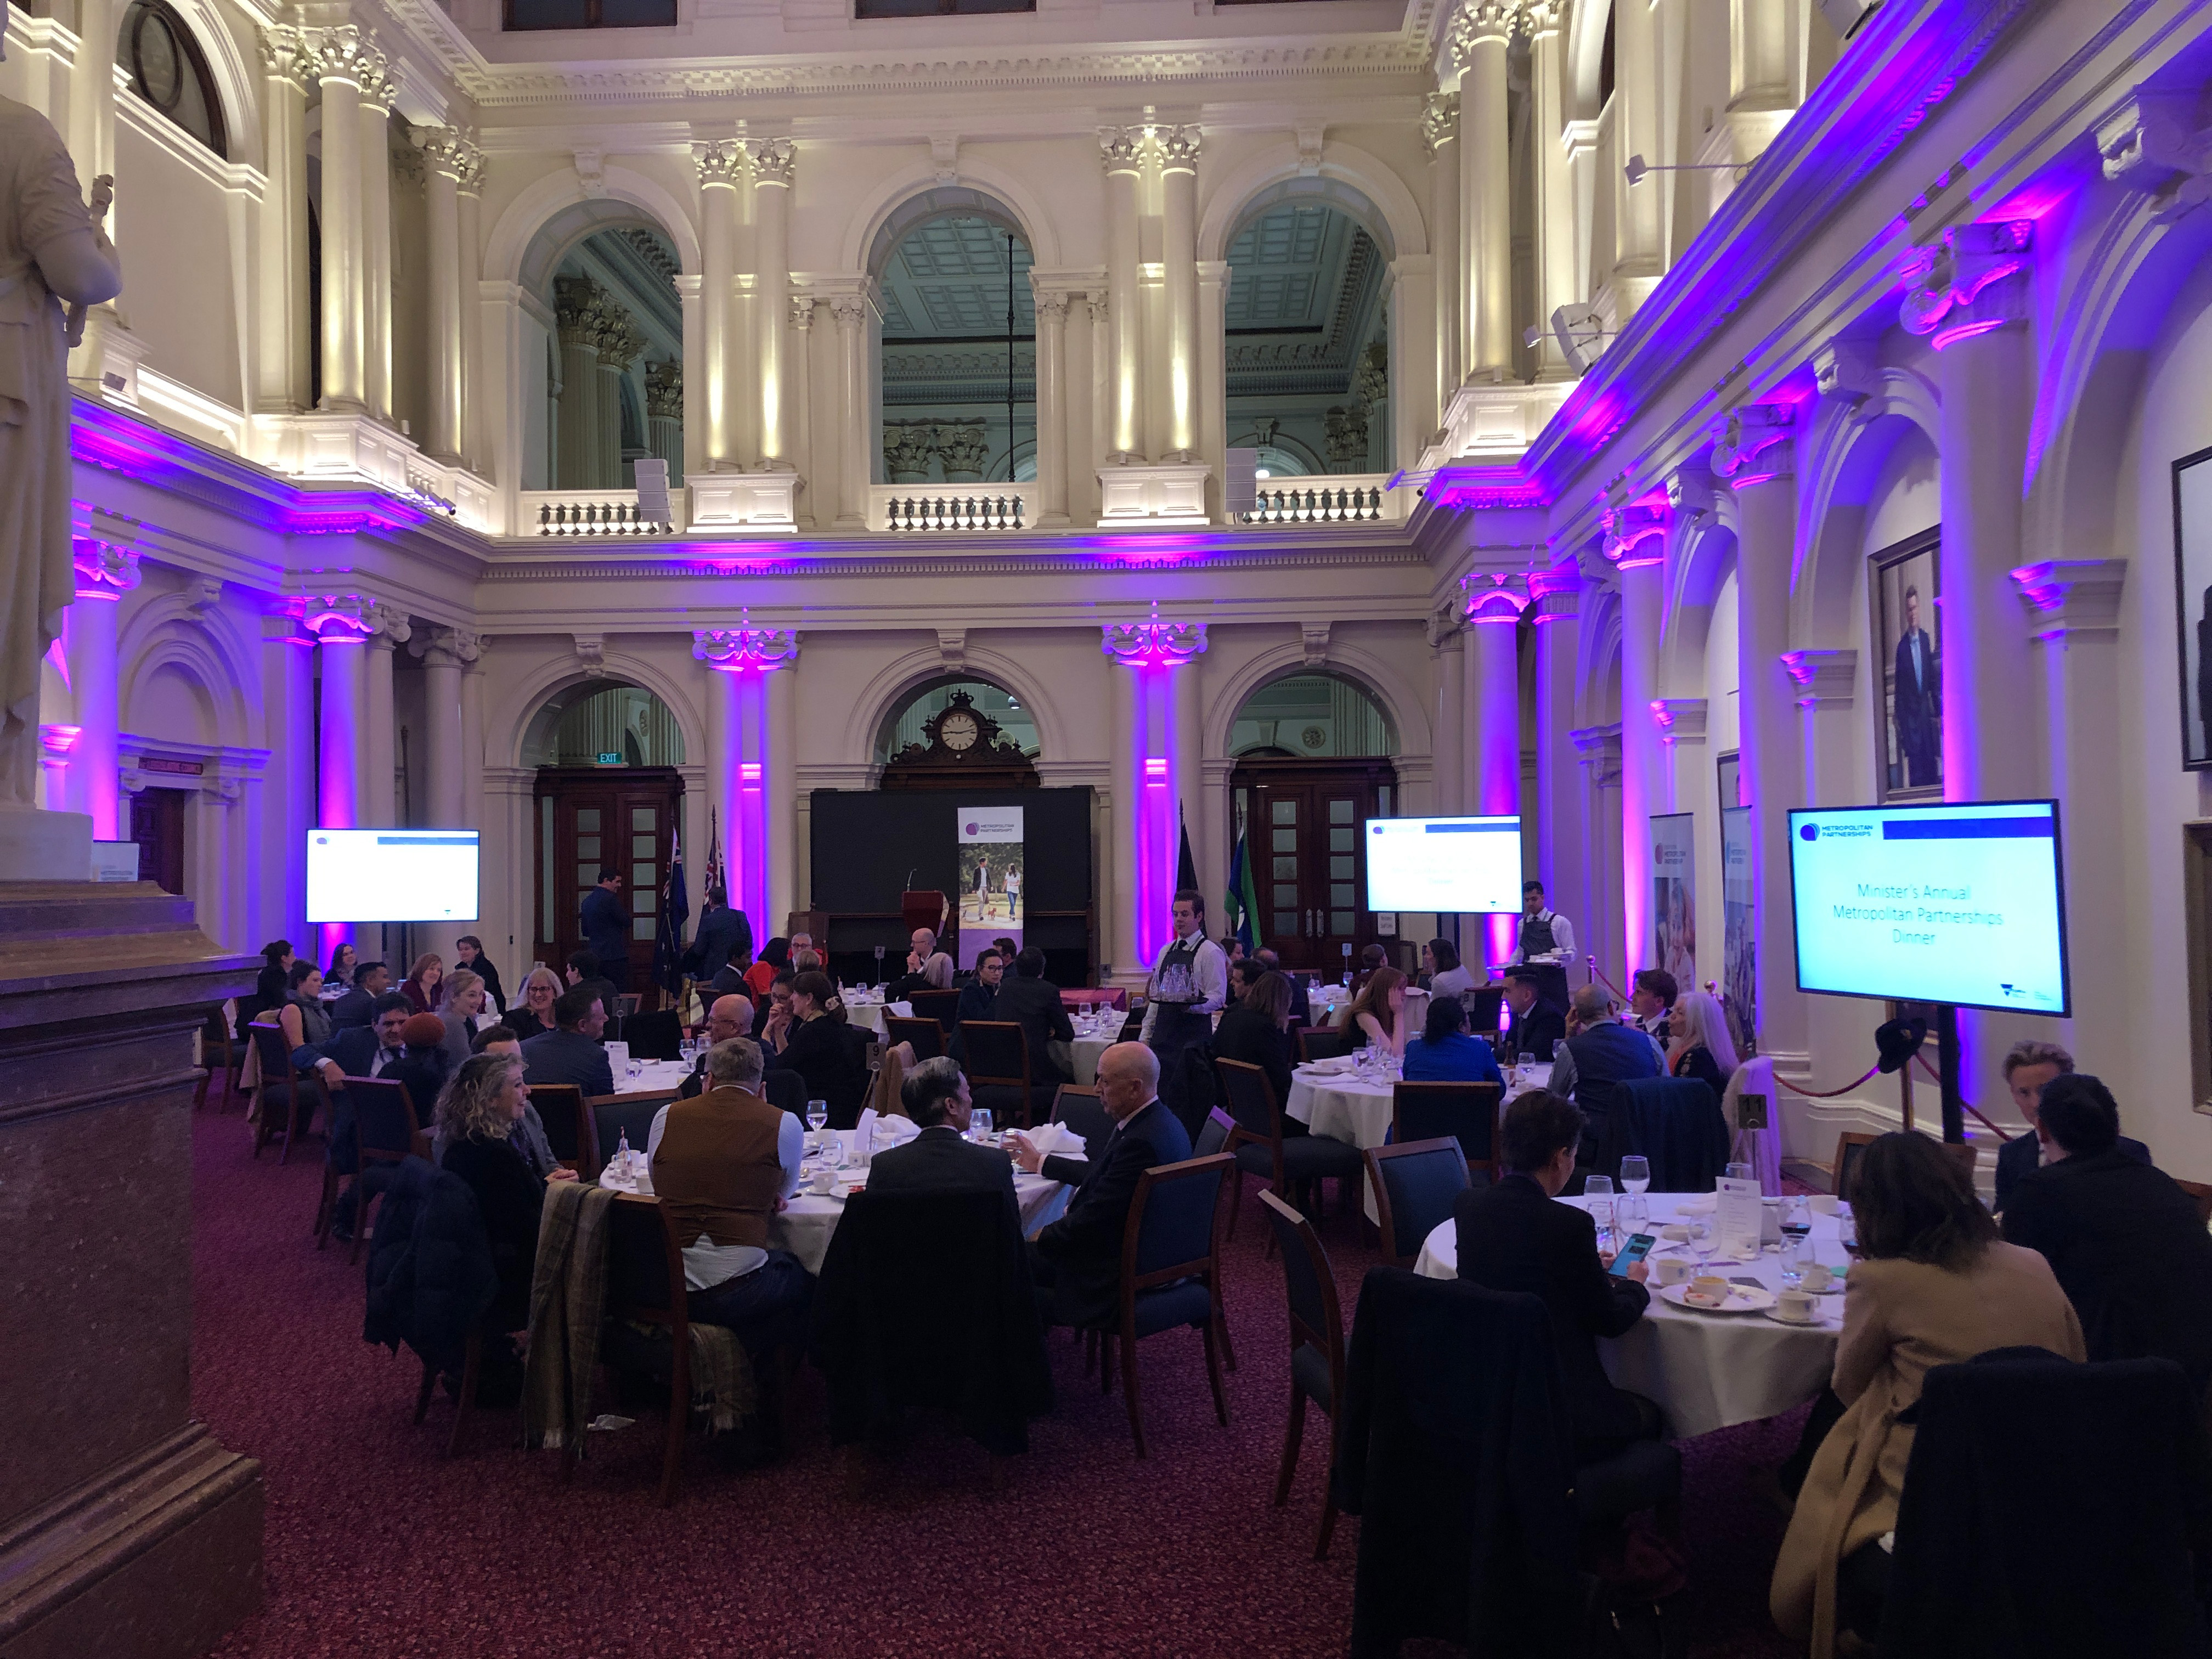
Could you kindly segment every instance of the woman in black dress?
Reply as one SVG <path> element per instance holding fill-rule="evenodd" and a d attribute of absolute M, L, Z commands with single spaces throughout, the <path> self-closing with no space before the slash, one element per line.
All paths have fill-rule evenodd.
<path fill-rule="evenodd" d="M 807 1097 L 827 1102 L 830 1127 L 843 1129 L 856 1126 L 868 1079 L 864 1066 L 858 1061 L 844 1011 L 837 1000 L 834 986 L 825 974 L 811 970 L 799 975 L 792 984 L 790 998 L 791 1027 L 784 1047 L 767 1058 L 769 1068 L 795 1070 L 805 1082 Z"/>
<path fill-rule="evenodd" d="M 1288 1021 L 1291 989 L 1288 976 L 1271 970 L 1253 981 L 1241 1000 L 1225 1010 L 1214 1030 L 1213 1045 L 1216 1057 L 1258 1066 L 1268 1079 L 1279 1109 L 1287 1104 L 1292 1077 Z M 1285 1115 L 1281 1121 L 1285 1135 L 1307 1133 L 1307 1126 Z"/>

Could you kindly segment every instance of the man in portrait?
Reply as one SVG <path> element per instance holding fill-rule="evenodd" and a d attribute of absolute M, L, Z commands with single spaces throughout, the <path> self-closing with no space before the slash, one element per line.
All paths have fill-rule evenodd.
<path fill-rule="evenodd" d="M 1899 753 L 1904 769 L 1903 787 L 1918 788 L 1940 784 L 1941 726 L 1940 678 L 1934 645 L 1929 635 L 1920 626 L 1918 589 L 1908 583 L 1902 596 L 1904 619 L 1894 652 L 1893 714 Z"/>

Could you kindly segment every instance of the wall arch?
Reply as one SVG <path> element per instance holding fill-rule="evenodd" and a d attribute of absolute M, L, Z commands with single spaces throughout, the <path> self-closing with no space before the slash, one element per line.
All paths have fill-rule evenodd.
<path fill-rule="evenodd" d="M 1566 58 L 1566 106 L 1570 119 L 1595 120 L 1600 115 L 1604 100 L 1602 94 L 1602 62 L 1612 10 L 1611 0 L 1590 0 L 1571 9 Z"/>
<path fill-rule="evenodd" d="M 610 165 L 605 168 L 600 197 L 586 197 L 580 177 L 571 169 L 554 171 L 524 189 L 501 216 L 487 242 L 483 276 L 523 286 L 525 260 L 543 230 L 566 208 L 594 201 L 625 203 L 647 216 L 647 222 L 668 234 L 684 275 L 697 275 L 702 268 L 698 229 L 689 208 L 657 181 L 633 169 Z M 570 244 L 596 230 L 629 221 L 613 218 L 578 231 Z"/>
<path fill-rule="evenodd" d="M 948 663 L 940 650 L 920 647 L 885 664 L 854 696 L 839 757 L 845 763 L 871 768 L 876 766 L 875 745 L 885 720 L 921 686 L 951 672 L 992 682 L 1018 696 L 1036 726 L 1040 762 L 1066 758 L 1070 752 L 1066 727 L 1046 686 L 1013 659 L 998 652 L 970 647 L 958 663 Z"/>
<path fill-rule="evenodd" d="M 1416 757 L 1425 765 L 1432 750 L 1433 738 L 1425 693 L 1406 681 L 1385 659 L 1364 648 L 1332 642 L 1322 662 L 1309 662 L 1300 642 L 1288 642 L 1255 655 L 1213 692 L 1201 716 L 1201 754 L 1210 761 L 1227 759 L 1237 714 L 1253 694 L 1272 681 L 1289 676 L 1327 671 L 1356 684 L 1380 705 L 1397 736 L 1397 752 L 1389 758 L 1400 763 Z"/>
<path fill-rule="evenodd" d="M 962 158 L 955 183 L 949 186 L 940 179 L 933 161 L 921 161 L 881 181 L 860 204 L 848 223 L 839 269 L 850 273 L 869 270 L 871 256 L 886 229 L 906 210 L 907 203 L 943 194 L 950 205 L 942 208 L 924 207 L 901 222 L 914 222 L 940 211 L 975 210 L 976 198 L 986 198 L 1011 217 L 1027 242 L 1034 265 L 1049 270 L 1060 263 L 1060 241 L 1042 200 L 1018 176 L 987 162 Z"/>
<path fill-rule="evenodd" d="M 1938 393 L 1927 378 L 1907 369 L 1884 369 L 1881 392 L 1816 439 L 1812 487 L 1801 497 L 1800 565 L 1793 574 L 1789 637 L 1793 649 L 1850 647 L 1850 606 L 1862 574 L 1863 536 L 1882 477 L 1901 444 L 1923 446 L 1940 460 Z"/>
<path fill-rule="evenodd" d="M 216 84 L 230 163 L 246 163 L 266 172 L 262 137 L 260 74 L 248 71 L 247 59 L 222 16 L 210 0 L 165 0 L 191 30 Z"/>
<path fill-rule="evenodd" d="M 1659 656 L 1658 682 L 1661 696 L 1704 697 L 1707 681 L 1706 659 L 1713 610 L 1723 585 L 1735 568 L 1735 536 L 1731 526 L 1707 515 L 1684 537 L 1678 556 L 1668 567 L 1672 580 L 1667 602 Z"/>
<path fill-rule="evenodd" d="M 1214 181 L 1201 208 L 1196 256 L 1200 262 L 1222 262 L 1235 233 L 1253 213 L 1285 200 L 1307 200 L 1338 208 L 1367 229 L 1387 263 L 1429 251 L 1425 220 L 1415 198 L 1394 169 L 1372 153 L 1333 140 L 1326 143 L 1317 176 L 1304 173 L 1296 146 L 1286 138 L 1261 148 Z"/>
<path fill-rule="evenodd" d="M 142 684 L 162 666 L 175 666 L 198 683 L 212 707 L 219 744 L 244 748 L 259 747 L 260 729 L 257 713 L 240 688 L 258 683 L 258 666 L 219 611 L 203 618 L 182 595 L 165 595 L 140 607 L 118 636 L 118 662 L 123 665 L 118 684 L 118 712 L 126 721 Z"/>
<path fill-rule="evenodd" d="M 593 679 L 630 684 L 654 694 L 668 708 L 679 726 L 687 758 L 707 753 L 705 723 L 698 698 L 657 666 L 643 659 L 610 650 L 605 654 L 603 675 L 586 675 L 572 654 L 544 661 L 508 689 L 487 714 L 485 745 L 488 763 L 525 771 L 532 725 L 549 700 L 570 687 Z"/>

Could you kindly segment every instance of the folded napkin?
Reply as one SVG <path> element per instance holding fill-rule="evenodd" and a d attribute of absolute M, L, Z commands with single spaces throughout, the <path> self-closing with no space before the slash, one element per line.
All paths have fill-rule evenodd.
<path fill-rule="evenodd" d="M 1327 1077 L 1340 1076 L 1354 1073 L 1357 1068 L 1355 1059 L 1348 1054 L 1326 1058 L 1304 1065 L 1297 1069 L 1311 1075 Z"/>
<path fill-rule="evenodd" d="M 910 1119 L 902 1116 L 885 1115 L 875 1117 L 873 1148 L 878 1152 L 911 1140 L 921 1133 L 920 1127 Z"/>
<path fill-rule="evenodd" d="M 1082 1136 L 1061 1123 L 1048 1123 L 1024 1132 L 1040 1153 L 1082 1158 L 1086 1156 L 1085 1144 Z"/>

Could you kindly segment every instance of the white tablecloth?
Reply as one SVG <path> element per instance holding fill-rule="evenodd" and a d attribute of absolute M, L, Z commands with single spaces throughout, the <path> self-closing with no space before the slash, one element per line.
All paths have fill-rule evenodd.
<path fill-rule="evenodd" d="M 1073 1081 L 1086 1087 L 1095 1084 L 1098 1059 L 1117 1040 L 1120 1016 L 1115 1016 L 1115 1023 L 1107 1033 L 1086 1035 L 1084 1027 L 1079 1024 L 1071 1050 Z"/>
<path fill-rule="evenodd" d="M 1309 1066 L 1295 1068 L 1285 1110 L 1287 1116 L 1308 1126 L 1311 1132 L 1364 1149 L 1382 1146 L 1393 1121 L 1393 1081 L 1368 1081 L 1350 1072 L 1334 1075 L 1317 1074 Z"/>
<path fill-rule="evenodd" d="M 626 1076 L 623 1066 L 615 1066 L 614 1092 L 618 1095 L 633 1095 L 675 1091 L 690 1075 L 690 1066 L 679 1060 L 644 1061 L 640 1075 L 634 1079 Z"/>
<path fill-rule="evenodd" d="M 1643 1317 L 1623 1337 L 1597 1341 L 1600 1358 L 1616 1386 L 1644 1395 L 1663 1408 L 1673 1437 L 1686 1438 L 1784 1413 L 1813 1398 L 1830 1381 L 1844 1298 L 1841 1291 L 1817 1298 L 1824 1319 L 1820 1325 L 1791 1328 L 1757 1313 L 1714 1315 L 1677 1308 L 1660 1299 L 1655 1281 L 1650 1305 Z M 1429 1234 L 1414 1271 L 1431 1278 L 1457 1277 L 1455 1224 L 1448 1219 Z M 1771 1291 L 1783 1289 L 1778 1255 L 1769 1250 L 1753 1262 L 1716 1263 L 1709 1270 L 1729 1277 L 1754 1277 Z M 1835 1268 L 1846 1261 L 1833 1217 L 1814 1215 L 1809 1257 Z M 1652 1231 L 1674 1217 L 1682 1195 L 1648 1194 Z"/>
<path fill-rule="evenodd" d="M 904 1001 L 884 1003 L 878 1001 L 856 1002 L 848 998 L 842 999 L 849 1023 L 864 1027 L 881 1037 L 886 1035 L 885 1014 L 902 1018 L 913 1018 L 911 1004 Z"/>
<path fill-rule="evenodd" d="M 814 1194 L 803 1185 L 770 1223 L 768 1246 L 790 1251 L 811 1274 L 818 1274 L 846 1202 L 842 1196 Z M 1070 1191 L 1065 1183 L 1015 1170 L 1015 1188 L 1024 1236 L 1031 1236 L 1063 1213 Z M 621 1192 L 653 1194 L 649 1169 L 632 1185 L 603 1176 L 600 1184 Z M 857 1180 L 865 1184 L 865 1171 L 848 1166 L 839 1171 L 841 1180 Z M 834 1131 L 845 1146 L 849 1158 L 852 1131 Z"/>

